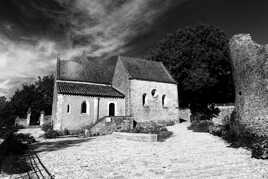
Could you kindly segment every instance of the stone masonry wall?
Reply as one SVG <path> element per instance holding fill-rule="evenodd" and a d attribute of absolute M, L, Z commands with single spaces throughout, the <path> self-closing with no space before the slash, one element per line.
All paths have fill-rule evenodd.
<path fill-rule="evenodd" d="M 130 115 L 130 99 L 129 101 L 130 95 L 129 90 L 130 82 L 128 73 L 124 66 L 120 60 L 118 60 L 118 61 L 115 68 L 114 73 L 112 84 L 112 86 L 125 95 L 125 113 L 127 116 Z"/>
<path fill-rule="evenodd" d="M 238 119 L 240 123 L 244 124 L 253 132 L 258 135 L 264 135 L 268 136 L 268 58 L 268 45 L 260 45 L 254 42 L 249 34 L 240 34 L 234 36 L 230 41 L 230 48 L 232 60 L 233 67 L 234 73 L 233 71 L 235 86 L 236 94 L 235 105 L 237 114 L 236 118 Z"/>
<path fill-rule="evenodd" d="M 136 80 L 130 80 L 130 88 L 131 114 L 138 122 L 143 121 L 147 121 L 170 120 L 178 120 L 179 115 L 178 100 L 177 85 L 175 84 L 164 83 L 148 81 Z M 143 107 L 142 97 L 145 92 L 147 96 L 147 101 L 148 105 Z M 162 95 L 166 95 L 166 105 L 162 107 Z M 156 97 L 152 96 L 151 92 L 154 88 L 156 91 Z"/>

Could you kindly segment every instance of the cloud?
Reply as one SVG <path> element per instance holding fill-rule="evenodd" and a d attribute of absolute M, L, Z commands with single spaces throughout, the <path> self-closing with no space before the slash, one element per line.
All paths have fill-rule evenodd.
<path fill-rule="evenodd" d="M 3 37 L 0 40 L 0 76 L 2 80 L 0 80 L 0 95 L 3 95 L 5 92 L 8 93 L 10 88 L 19 87 L 23 83 L 31 81 L 38 76 L 41 76 L 52 72 L 55 67 L 55 59 L 57 55 L 56 44 L 50 41 L 41 40 L 37 43 L 33 45 L 31 44 L 27 44 L 11 41 Z"/>
<path fill-rule="evenodd" d="M 185 1 L 183 0 L 86 0 L 51 0 L 47 1 L 25 0 L 2 0 L 0 3 L 0 40 L 0 95 L 10 93 L 9 89 L 16 88 L 25 82 L 31 81 L 40 75 L 44 75 L 54 71 L 56 58 L 58 54 L 64 59 L 69 59 L 84 52 L 91 57 L 105 58 L 123 53 L 129 50 L 127 44 L 133 39 L 141 34 L 146 33 L 150 28 L 154 21 L 170 7 Z"/>
<path fill-rule="evenodd" d="M 73 46 L 80 46 L 80 41 L 76 42 L 75 38 L 80 37 L 78 38 L 83 39 L 82 43 L 83 47 L 86 39 L 90 42 L 84 50 L 88 52 L 89 56 L 100 56 L 116 51 L 120 49 L 123 53 L 124 45 L 132 39 L 138 35 L 147 31 L 149 27 L 157 17 L 169 7 L 174 1 L 169 0 L 165 1 L 155 0 L 136 0 L 122 1 L 119 8 L 115 8 L 111 11 L 108 11 L 109 7 L 113 6 L 113 1 L 105 1 L 93 0 L 89 1 L 85 0 L 77 1 L 76 8 L 78 8 L 85 13 L 86 13 L 95 20 L 96 24 L 93 26 L 84 26 L 80 27 L 79 25 L 75 26 L 72 30 L 73 39 L 71 39 Z"/>

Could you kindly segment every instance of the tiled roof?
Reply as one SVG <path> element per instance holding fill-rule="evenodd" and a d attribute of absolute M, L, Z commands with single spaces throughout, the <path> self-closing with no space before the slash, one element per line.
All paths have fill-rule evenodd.
<path fill-rule="evenodd" d="M 112 97 L 123 98 L 124 96 L 124 95 L 112 87 L 110 86 L 99 85 L 91 84 L 78 83 L 66 82 L 57 82 L 57 89 L 59 94 L 79 95 L 84 96 L 91 96 L 108 97 Z"/>
<path fill-rule="evenodd" d="M 135 79 L 145 80 L 149 81 L 153 81 L 169 83 L 176 83 L 176 82 L 171 76 L 167 70 L 161 62 L 151 61 L 143 59 L 134 58 L 130 57 L 124 57 L 120 56 L 120 60 L 121 60 L 124 66 L 128 72 L 130 76 L 130 78 Z"/>
<path fill-rule="evenodd" d="M 57 79 L 59 80 L 76 81 L 88 82 L 97 83 L 108 84 L 112 84 L 112 79 L 114 71 L 115 66 L 117 61 L 117 57 L 112 58 L 108 59 L 93 59 L 86 57 L 80 56 L 82 57 L 77 57 L 70 60 L 60 60 L 58 65 L 57 72 Z"/>
<path fill-rule="evenodd" d="M 116 64 L 119 58 L 120 59 L 128 72 L 130 76 L 130 78 L 143 80 L 170 83 L 177 83 L 171 76 L 164 66 L 161 62 L 151 61 L 143 59 L 122 56 L 118 57 L 113 57 L 109 59 L 99 59 L 91 58 L 84 56 L 79 56 L 69 60 L 62 60 L 58 61 L 57 72 L 57 80 L 71 81 L 88 82 L 95 83 L 108 84 L 112 84 L 112 80 Z"/>

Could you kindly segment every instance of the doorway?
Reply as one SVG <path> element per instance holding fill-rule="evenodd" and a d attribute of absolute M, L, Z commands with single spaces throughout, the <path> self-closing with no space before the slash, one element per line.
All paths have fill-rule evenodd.
<path fill-rule="evenodd" d="M 109 116 L 114 116 L 115 114 L 115 104 L 114 103 L 110 103 L 109 106 Z"/>

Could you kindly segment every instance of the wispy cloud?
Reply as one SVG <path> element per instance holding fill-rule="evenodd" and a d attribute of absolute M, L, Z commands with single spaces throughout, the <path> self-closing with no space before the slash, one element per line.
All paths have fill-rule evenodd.
<path fill-rule="evenodd" d="M 0 77 L 2 81 L 0 80 L 0 95 L 5 95 L 6 92 L 10 92 L 9 89 L 19 87 L 23 83 L 28 82 L 41 75 L 41 76 L 51 72 L 54 68 L 55 64 L 55 59 L 57 55 L 57 51 L 55 47 L 55 43 L 48 41 L 42 40 L 38 41 L 35 45 L 16 42 L 2 37 L 0 40 Z"/>
<path fill-rule="evenodd" d="M 56 56 L 59 55 L 63 58 L 67 59 L 85 52 L 92 57 L 107 57 L 121 53 L 129 50 L 126 45 L 134 38 L 147 31 L 156 19 L 172 5 L 180 3 L 186 0 L 87 0 L 64 0 L 36 1 L 32 0 L 24 1 L 10 1 L 4 0 L 6 4 L 0 4 L 0 9 L 3 13 L 0 12 L 0 42 L 0 95 L 5 95 L 10 92 L 10 88 L 15 88 L 25 82 L 28 82 L 40 75 L 44 75 L 54 71 L 55 67 Z M 9 7 L 13 7 L 14 11 L 5 13 L 4 5 Z"/>

